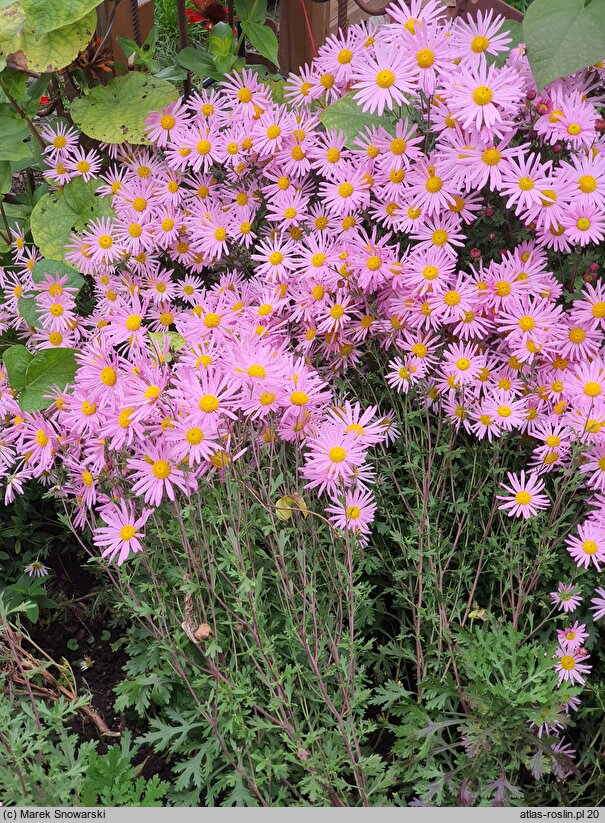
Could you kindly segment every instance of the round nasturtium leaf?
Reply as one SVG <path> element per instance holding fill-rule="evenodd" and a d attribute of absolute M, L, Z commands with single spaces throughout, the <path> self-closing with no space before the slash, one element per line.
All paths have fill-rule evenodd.
<path fill-rule="evenodd" d="M 179 92 L 173 84 L 139 72 L 130 72 L 123 76 L 116 77 L 107 85 L 94 87 L 88 95 L 75 99 L 72 104 L 71 115 L 76 126 L 87 135 L 99 141 L 116 144 L 124 142 L 139 144 L 148 142 L 145 137 L 145 120 L 150 112 L 159 110 L 178 98 Z"/>
<path fill-rule="evenodd" d="M 59 70 L 69 65 L 87 45 L 93 36 L 96 26 L 96 13 L 94 9 L 79 20 L 51 31 L 47 31 L 33 27 L 27 17 L 20 2 L 14 2 L 9 6 L 0 10 L 0 49 L 7 58 L 7 64 L 10 68 L 35 73 L 48 73 Z"/>
<path fill-rule="evenodd" d="M 80 20 L 99 5 L 99 0 L 20 0 L 20 4 L 31 26 L 38 31 L 50 32 L 68 25 Z"/>
<path fill-rule="evenodd" d="M 44 258 L 60 261 L 64 260 L 65 245 L 74 231 L 82 231 L 90 220 L 113 214 L 109 198 L 95 196 L 94 191 L 98 184 L 86 183 L 80 178 L 76 178 L 61 190 L 49 192 L 42 197 L 34 207 L 30 220 L 31 230 L 34 241 Z"/>

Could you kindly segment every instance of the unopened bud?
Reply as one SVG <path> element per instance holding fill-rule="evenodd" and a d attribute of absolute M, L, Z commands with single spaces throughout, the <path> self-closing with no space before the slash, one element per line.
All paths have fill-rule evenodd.
<path fill-rule="evenodd" d="M 194 636 L 197 641 L 202 641 L 207 639 L 211 636 L 212 632 L 211 627 L 206 623 L 201 623 L 195 631 Z"/>

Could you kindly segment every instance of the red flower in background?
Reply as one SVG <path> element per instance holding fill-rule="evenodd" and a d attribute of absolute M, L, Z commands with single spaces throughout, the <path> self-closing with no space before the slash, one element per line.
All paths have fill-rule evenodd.
<path fill-rule="evenodd" d="M 191 0 L 196 9 L 187 8 L 186 12 L 189 24 L 200 23 L 204 23 L 207 30 L 209 30 L 218 23 L 226 21 L 228 17 L 228 10 L 227 6 L 216 0 Z"/>

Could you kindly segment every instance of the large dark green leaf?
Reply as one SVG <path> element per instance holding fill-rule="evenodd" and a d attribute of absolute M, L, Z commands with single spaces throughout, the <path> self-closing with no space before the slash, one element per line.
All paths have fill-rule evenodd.
<path fill-rule="evenodd" d="M 88 94 L 73 101 L 71 112 L 74 123 L 87 135 L 99 141 L 116 144 L 127 142 L 138 144 L 147 142 L 145 135 L 145 120 L 150 112 L 159 110 L 176 100 L 179 95 L 178 89 L 171 83 L 140 72 L 130 72 L 123 76 L 116 77 L 104 86 L 97 86 Z"/>
<path fill-rule="evenodd" d="M 523 36 L 533 74 L 540 89 L 556 79 L 574 73 L 599 61 L 605 57 L 605 0 L 534 0 L 526 12 L 523 23 Z"/>
<path fill-rule="evenodd" d="M 360 106 L 353 100 L 353 95 L 349 93 L 338 100 L 332 105 L 323 110 L 320 116 L 320 120 L 327 129 L 341 130 L 347 138 L 347 144 L 353 145 L 355 138 L 368 126 L 382 126 L 388 129 L 392 127 L 393 121 L 386 115 L 381 116 L 364 113 Z"/>
<path fill-rule="evenodd" d="M 257 22 L 252 22 L 242 21 L 242 29 L 250 43 L 257 52 L 271 61 L 272 65 L 278 66 L 278 43 L 277 38 L 272 29 L 265 25 Z"/>
<path fill-rule="evenodd" d="M 97 197 L 94 193 L 98 184 L 92 182 L 86 183 L 80 178 L 76 178 L 64 187 L 62 191 L 55 191 L 45 194 L 35 206 L 31 214 L 31 228 L 34 241 L 46 259 L 63 260 L 65 245 L 74 231 L 81 231 L 91 219 L 113 215 L 109 197 Z"/>
<path fill-rule="evenodd" d="M 79 272 L 70 266 L 62 262 L 48 259 L 43 259 L 36 264 L 32 272 L 32 278 L 34 283 L 38 283 L 42 282 L 47 274 L 53 275 L 59 275 L 60 277 L 67 276 L 67 287 L 80 289 L 84 284 L 84 279 Z"/>
<path fill-rule="evenodd" d="M 25 375 L 28 367 L 33 358 L 33 356 L 24 345 L 14 345 L 5 350 L 3 356 L 3 360 L 7 373 L 9 383 L 11 387 L 17 391 L 21 391 L 25 387 L 26 383 Z"/>
<path fill-rule="evenodd" d="M 76 351 L 72 349 L 47 349 L 37 353 L 27 367 L 25 378 L 25 387 L 19 395 L 19 404 L 22 410 L 28 412 L 41 410 L 48 407 L 49 403 L 44 397 L 54 385 L 63 390 L 73 382 L 77 366 L 75 358 Z"/>

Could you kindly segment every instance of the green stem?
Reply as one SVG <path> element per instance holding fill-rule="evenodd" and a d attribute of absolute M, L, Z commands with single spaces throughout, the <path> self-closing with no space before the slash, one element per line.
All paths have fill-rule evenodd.
<path fill-rule="evenodd" d="M 3 197 L 0 201 L 0 213 L 6 232 L 6 236 L 0 232 L 0 236 L 6 243 L 10 245 L 11 241 L 11 233 L 4 207 Z"/>
<path fill-rule="evenodd" d="M 15 109 L 25 121 L 28 127 L 39 144 L 42 150 L 46 149 L 46 144 L 44 140 L 25 111 L 20 106 L 8 91 L 3 81 L 0 78 L 0 85 L 11 106 Z"/>

